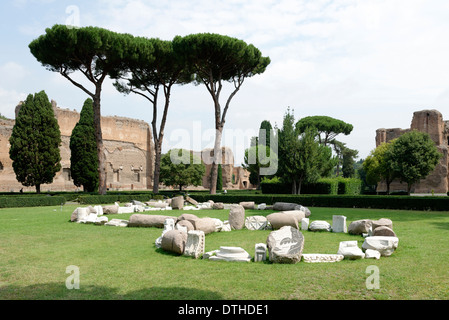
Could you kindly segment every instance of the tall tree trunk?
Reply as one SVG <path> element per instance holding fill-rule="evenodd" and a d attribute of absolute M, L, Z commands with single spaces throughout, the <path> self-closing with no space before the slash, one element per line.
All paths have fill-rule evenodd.
<path fill-rule="evenodd" d="M 239 79 L 237 83 L 234 81 L 235 88 L 228 98 L 222 114 L 219 100 L 222 87 L 221 76 L 219 78 L 215 83 L 211 72 L 208 80 L 210 85 L 206 85 L 214 101 L 215 117 L 215 123 L 216 133 L 214 147 L 214 159 L 211 170 L 211 179 L 210 194 L 216 194 L 216 186 L 218 174 L 218 164 L 222 164 L 222 156 L 221 145 L 222 133 L 228 108 L 232 99 L 239 90 L 240 87 L 243 82 L 243 79 Z"/>
<path fill-rule="evenodd" d="M 299 179 L 297 193 L 299 196 L 301 193 L 302 179 Z"/>
<path fill-rule="evenodd" d="M 153 136 L 155 148 L 155 164 L 153 176 L 153 193 L 159 193 L 160 173 L 160 165 L 162 154 L 162 146 L 164 135 L 165 128 L 170 100 L 171 88 L 172 84 L 163 87 L 165 99 L 165 103 L 160 126 L 158 133 L 157 126 L 157 116 L 158 98 L 159 86 L 155 87 L 155 93 L 153 96 L 153 115 L 152 126 Z"/>
<path fill-rule="evenodd" d="M 36 193 L 38 194 L 42 193 L 41 192 L 40 188 L 41 190 L 40 185 L 40 184 L 36 184 L 35 188 L 36 186 Z"/>
<path fill-rule="evenodd" d="M 213 161 L 211 169 L 211 177 L 210 194 L 216 194 L 217 189 L 216 187 L 218 176 L 218 164 L 222 164 L 222 156 L 221 145 L 222 133 L 223 127 L 218 127 L 216 131 L 215 141 L 214 146 L 214 152 Z"/>
<path fill-rule="evenodd" d="M 99 186 L 99 195 L 105 195 L 107 190 L 106 171 L 106 160 L 104 152 L 104 148 L 102 135 L 101 122 L 101 113 L 100 109 L 101 97 L 100 99 L 101 93 L 101 84 L 96 87 L 95 95 L 93 100 L 94 118 L 95 137 L 96 139 L 98 159 Z"/>
<path fill-rule="evenodd" d="M 296 181 L 294 180 L 292 180 L 292 194 L 296 194 L 297 190 L 296 185 Z"/>
<path fill-rule="evenodd" d="M 155 194 L 159 193 L 160 174 L 161 156 L 161 148 L 162 142 L 158 140 L 155 144 L 155 164 L 153 178 L 153 193 Z"/>

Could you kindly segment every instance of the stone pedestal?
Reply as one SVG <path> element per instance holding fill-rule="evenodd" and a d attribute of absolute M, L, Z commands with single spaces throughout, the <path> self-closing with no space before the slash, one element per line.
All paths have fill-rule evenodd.
<path fill-rule="evenodd" d="M 205 235 L 203 231 L 195 230 L 193 230 L 188 232 L 187 236 L 187 240 L 184 252 L 185 257 L 186 256 L 190 256 L 196 259 L 198 259 L 205 251 Z"/>
<path fill-rule="evenodd" d="M 223 261 L 244 262 L 250 262 L 251 260 L 251 256 L 243 249 L 239 247 L 229 247 L 221 246 L 219 251 L 217 251 L 214 255 L 209 258 L 209 260 L 216 261 Z"/>
<path fill-rule="evenodd" d="M 263 243 L 257 243 L 255 246 L 255 251 L 254 262 L 261 262 L 266 261 L 267 257 L 267 245 Z"/>
<path fill-rule="evenodd" d="M 305 218 L 301 220 L 301 230 L 308 230 L 309 226 L 309 218 Z"/>
<path fill-rule="evenodd" d="M 346 218 L 346 216 L 338 215 L 333 215 L 332 224 L 332 232 L 339 233 L 347 233 Z"/>

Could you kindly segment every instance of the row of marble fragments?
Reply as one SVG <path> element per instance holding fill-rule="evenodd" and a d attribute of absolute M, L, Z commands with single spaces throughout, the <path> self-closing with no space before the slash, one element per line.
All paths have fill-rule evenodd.
<path fill-rule="evenodd" d="M 205 235 L 212 232 L 221 231 L 229 231 L 245 227 L 250 230 L 276 229 L 268 237 L 266 243 L 255 244 L 254 261 L 266 261 L 268 252 L 269 261 L 277 263 L 296 263 L 302 260 L 306 262 L 336 262 L 344 259 L 377 258 L 391 255 L 397 247 L 398 239 L 392 228 L 392 222 L 388 219 L 372 220 L 366 219 L 351 222 L 347 229 L 346 224 L 346 217 L 334 215 L 332 221 L 332 225 L 322 220 L 309 221 L 310 212 L 308 208 L 296 204 L 282 203 L 276 203 L 273 209 L 286 210 L 265 216 L 253 216 L 245 217 L 246 202 L 238 205 L 230 205 L 229 219 L 223 222 L 218 219 L 206 218 L 199 218 L 190 214 L 184 214 L 177 218 L 166 216 L 139 214 L 135 214 L 130 217 L 130 221 L 115 219 L 102 221 L 98 224 L 125 226 L 155 227 L 164 228 L 162 234 L 155 242 L 156 246 L 165 250 L 198 258 L 202 256 L 205 259 L 231 261 L 251 261 L 252 257 L 243 249 L 238 247 L 225 247 L 209 252 L 204 252 Z M 360 249 L 356 241 L 344 241 L 340 243 L 337 254 L 303 254 L 304 237 L 299 230 L 341 232 L 365 236 L 365 241 Z M 79 219 L 71 219 L 82 223 L 97 222 L 92 218 L 101 219 L 106 217 L 97 217 L 98 210 L 97 206 L 88 213 L 81 210 L 90 210 L 86 208 L 77 208 L 72 215 Z M 81 219 L 80 212 L 87 216 Z"/>
<path fill-rule="evenodd" d="M 391 220 L 385 219 L 374 221 L 368 219 L 355 221 L 350 224 L 351 234 L 361 234 L 365 238 L 362 248 L 358 248 L 358 240 L 340 242 L 337 254 L 323 254 L 319 253 L 303 254 L 304 242 L 304 236 L 299 229 L 292 226 L 283 226 L 269 234 L 266 243 L 255 243 L 254 260 L 249 253 L 240 247 L 234 247 L 222 246 L 216 250 L 205 252 L 205 232 L 200 230 L 178 230 L 173 219 L 166 219 L 164 225 L 164 230 L 161 236 L 156 241 L 156 246 L 164 250 L 195 258 L 201 258 L 216 261 L 241 261 L 248 262 L 252 260 L 258 262 L 267 260 L 267 252 L 269 261 L 275 263 L 296 263 L 300 261 L 311 262 L 336 262 L 346 259 L 353 260 L 357 259 L 370 258 L 378 259 L 382 256 L 390 256 L 398 246 L 398 238 L 394 235 L 372 236 L 372 226 L 376 229 L 380 227 L 384 228 L 387 223 L 392 228 Z M 315 228 L 312 221 L 310 229 L 308 218 L 302 218 L 301 230 L 319 231 L 348 232 L 346 226 L 346 216 L 333 216 L 333 223 L 332 227 Z M 256 223 L 253 216 L 246 218 L 245 224 L 248 229 L 253 230 L 265 229 L 260 223 Z M 326 225 L 321 221 L 317 221 L 319 225 Z"/>

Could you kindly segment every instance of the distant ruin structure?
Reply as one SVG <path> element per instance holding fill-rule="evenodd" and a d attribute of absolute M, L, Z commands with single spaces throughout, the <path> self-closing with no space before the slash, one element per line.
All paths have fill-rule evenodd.
<path fill-rule="evenodd" d="M 150 126 L 145 121 L 115 116 L 102 117 L 101 122 L 104 145 L 104 151 L 106 155 L 106 178 L 108 190 L 145 190 L 153 188 L 154 157 L 154 145 Z M 72 131 L 81 116 L 77 111 L 59 108 L 56 102 L 52 100 L 52 106 L 60 128 L 62 142 L 60 148 L 62 169 L 57 173 L 52 184 L 41 185 L 42 192 L 51 191 L 82 191 L 82 187 L 78 188 L 73 183 L 70 170 L 70 138 Z M 35 187 L 24 187 L 16 178 L 9 155 L 9 141 L 15 121 L 11 119 L 0 119 L 0 192 L 35 191 Z M 231 149 L 223 147 L 223 187 L 227 189 L 245 189 L 253 187 L 249 182 L 249 173 L 240 167 L 234 167 L 234 157 Z M 203 185 L 193 189 L 208 189 L 210 184 L 207 177 L 210 172 L 211 165 L 206 165 L 206 174 L 203 180 Z M 20 102 L 15 111 L 17 115 L 21 105 Z"/>
<path fill-rule="evenodd" d="M 423 110 L 414 112 L 410 128 L 406 129 L 395 128 L 389 129 L 380 129 L 376 130 L 376 147 L 382 143 L 390 141 L 409 131 L 416 130 L 422 132 L 428 133 L 438 149 L 443 155 L 441 160 L 434 170 L 428 177 L 413 185 L 411 193 L 447 193 L 449 190 L 449 172 L 448 168 L 449 164 L 448 154 L 449 138 L 449 121 L 444 121 L 441 113 L 436 110 Z M 395 181 L 390 184 L 390 192 L 403 191 L 407 191 L 407 184 Z M 386 184 L 382 182 L 378 184 L 377 191 L 382 192 L 386 191 Z"/>

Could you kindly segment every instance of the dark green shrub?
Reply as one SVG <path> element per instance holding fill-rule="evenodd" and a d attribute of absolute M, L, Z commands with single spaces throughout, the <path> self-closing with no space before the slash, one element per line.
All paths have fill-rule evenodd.
<path fill-rule="evenodd" d="M 263 178 L 260 184 L 260 187 L 262 191 L 262 194 L 286 194 L 291 193 L 292 187 L 290 183 L 285 183 L 281 181 L 279 177 L 275 177 L 271 179 Z"/>
<path fill-rule="evenodd" d="M 152 193 L 146 194 L 116 194 L 108 195 L 110 194 L 104 195 L 87 195 L 79 196 L 79 203 L 84 205 L 89 204 L 107 204 L 117 202 L 123 203 L 130 202 L 133 200 L 144 202 L 151 200 L 153 197 Z"/>
<path fill-rule="evenodd" d="M 301 191 L 302 194 L 325 194 L 334 195 L 338 194 L 338 186 L 339 182 L 337 179 L 327 178 L 322 178 L 317 181 L 317 182 L 304 185 Z"/>
<path fill-rule="evenodd" d="M 340 178 L 336 179 L 338 182 L 338 194 L 349 195 L 357 195 L 361 194 L 362 182 L 360 179 L 350 178 Z"/>
<path fill-rule="evenodd" d="M 17 196 L 13 197 L 0 197 L 0 208 L 24 207 L 50 206 L 55 206 L 65 204 L 66 200 L 63 196 L 56 196 L 43 195 L 39 196 L 25 196 L 21 197 Z"/>
<path fill-rule="evenodd" d="M 361 180 L 348 178 L 323 178 L 314 183 L 304 184 L 301 189 L 301 194 L 322 194 L 335 195 L 339 194 L 354 195 L 360 194 L 361 190 Z M 264 179 L 261 183 L 262 194 L 291 194 L 291 185 L 288 183 L 284 183 L 278 178 L 270 179 Z"/>
<path fill-rule="evenodd" d="M 254 201 L 256 204 L 265 203 L 270 206 L 276 202 L 288 202 L 297 203 L 309 207 L 331 207 L 354 208 L 391 209 L 400 210 L 421 210 L 444 211 L 449 211 L 449 197 L 428 197 L 406 196 L 351 195 L 295 195 L 285 194 L 281 195 L 275 194 L 268 195 L 268 194 L 239 195 L 235 194 L 221 195 L 196 194 L 192 193 L 191 197 L 200 202 L 204 202 L 208 200 L 213 200 L 214 202 L 237 203 L 244 201 Z"/>

